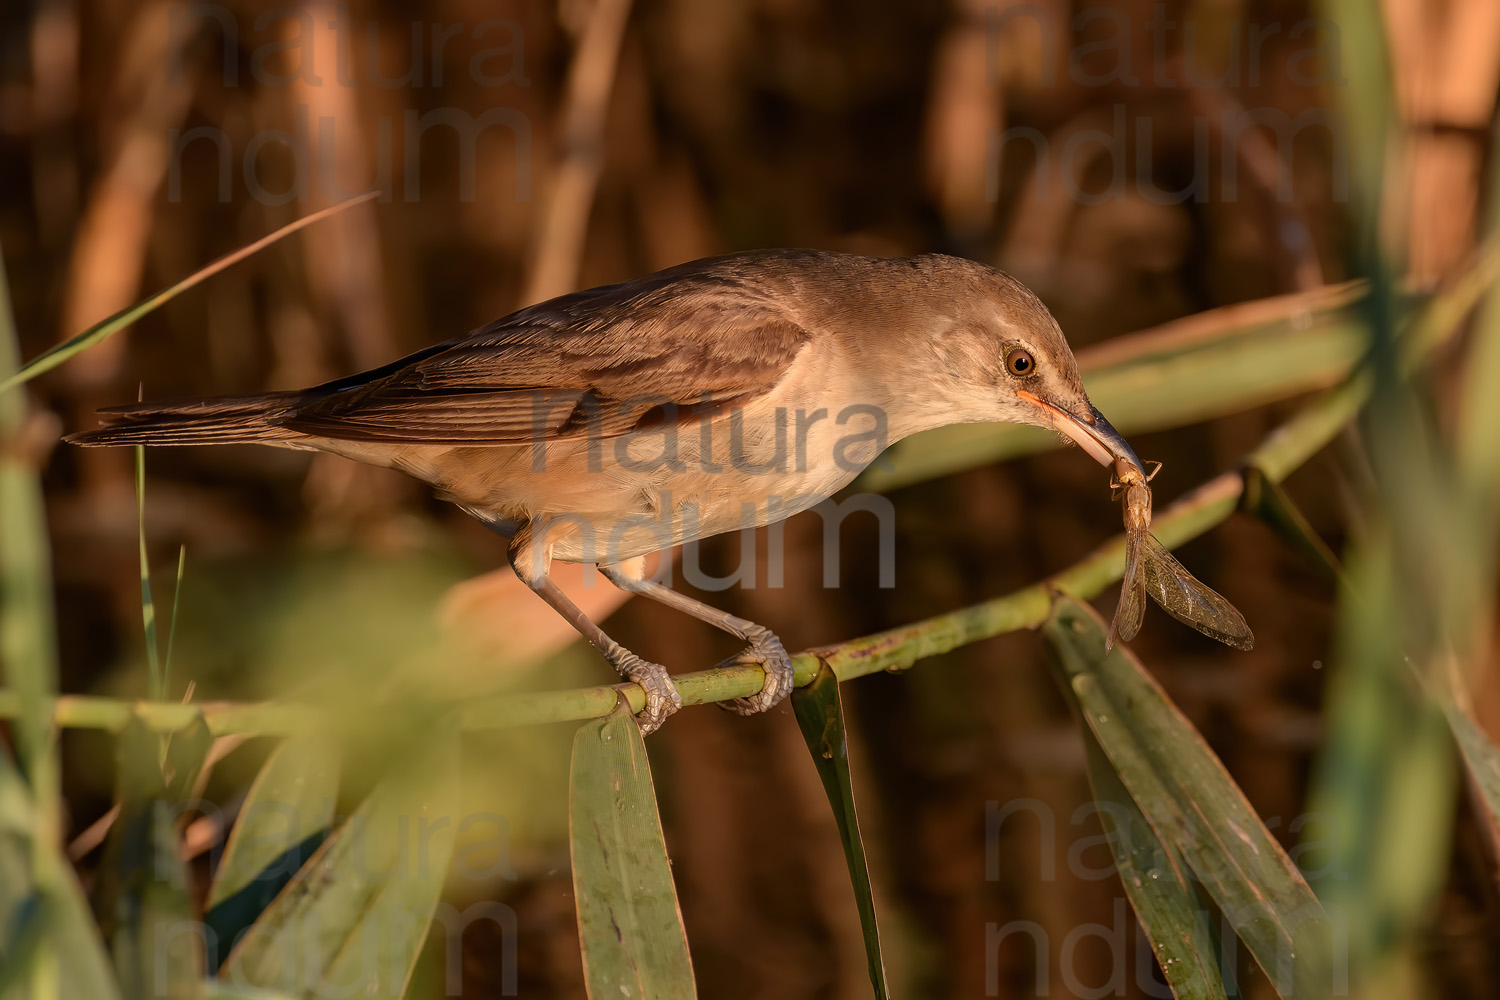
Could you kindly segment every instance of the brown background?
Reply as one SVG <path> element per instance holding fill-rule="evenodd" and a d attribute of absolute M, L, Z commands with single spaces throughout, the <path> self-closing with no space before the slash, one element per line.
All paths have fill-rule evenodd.
<path fill-rule="evenodd" d="M 1340 101 L 1337 32 L 1290 33 L 1314 13 L 1300 2 L 1121 3 L 1102 8 L 1040 3 L 1058 30 L 1029 14 L 996 29 L 981 2 L 722 0 L 377 3 L 184 7 L 119 0 L 33 0 L 0 9 L 0 236 L 27 357 L 274 227 L 379 181 L 394 196 L 348 212 L 239 265 L 35 385 L 35 402 L 66 431 L 90 426 L 94 407 L 136 398 L 297 387 L 377 364 L 550 295 L 733 249 L 800 245 L 888 256 L 938 250 L 992 261 L 1034 285 L 1079 347 L 1196 311 L 1342 279 L 1346 224 L 1330 131 L 1307 127 L 1289 145 L 1260 130 L 1226 149 L 1213 123 L 1235 106 L 1295 115 Z M 861 800 L 894 977 L 902 995 L 967 997 L 1038 994 L 1043 980 L 1025 938 L 987 944 L 987 926 L 1034 921 L 1055 995 L 1117 982 L 1123 995 L 1162 995 L 1114 875 L 1086 877 L 1106 865 L 1072 719 L 1051 685 L 1039 637 L 1021 633 L 846 686 Z M 540 603 L 498 578 L 451 594 L 450 584 L 501 564 L 499 542 L 407 479 L 333 459 L 237 448 L 153 452 L 147 489 L 149 545 L 167 595 L 179 545 L 189 552 L 173 684 L 203 698 L 281 694 L 308 664 L 328 673 L 320 683 L 375 689 L 411 663 L 377 655 L 387 624 L 414 648 L 426 627 L 475 632 L 489 669 L 515 674 L 520 650 L 557 641 Z M 701 993 L 707 997 L 867 996 L 858 926 L 831 818 L 788 707 L 751 720 L 699 708 L 677 717 L 649 743 Z M 790 650 L 837 641 L 998 595 L 1068 565 L 1119 528 L 1101 472 L 1075 452 L 1058 452 L 898 491 L 897 587 L 876 588 L 873 528 L 856 519 L 844 539 L 841 588 L 820 588 L 821 526 L 806 514 L 787 526 L 788 586 L 710 596 L 779 632 Z M 1263 526 L 1239 518 L 1183 550 L 1183 560 L 1241 607 L 1259 639 L 1252 654 L 1229 651 L 1153 613 L 1135 648 L 1204 733 L 1278 836 L 1298 814 L 1319 715 L 1333 588 Z M 1402 128 L 1411 140 L 1411 195 L 1388 212 L 1417 288 L 1435 283 L 1472 249 L 1500 61 L 1500 18 L 1490 0 L 1388 0 Z M 62 448 L 47 469 L 67 691 L 142 690 L 131 454 Z M 473 806 L 507 815 L 512 878 L 454 880 L 454 902 L 500 898 L 517 913 L 520 995 L 582 997 L 561 807 L 568 732 L 471 739 Z M 1476 997 L 1496 990 L 1494 890 L 1480 846 L 1461 823 L 1452 878 L 1433 922 L 1425 968 L 1438 994 Z M 1279 407 L 1134 440 L 1139 454 L 1164 461 L 1158 506 L 1232 463 L 1276 422 Z M 621 642 L 676 669 L 700 669 L 733 650 L 720 636 L 661 607 L 635 601 L 609 620 Z M 1074 180 L 1098 199 L 1036 193 L 1038 163 L 1019 142 L 991 161 L 990 133 L 1032 127 L 1055 153 L 1083 129 L 1112 132 L 1110 154 L 1075 157 Z M 73 834 L 109 806 L 109 741 L 70 733 L 64 747 Z M 1293 477 L 1288 488 L 1333 544 L 1341 541 L 1344 487 L 1336 448 Z M 404 115 L 502 108 L 511 118 L 483 133 L 470 155 L 441 127 L 417 142 Z M 483 927 L 465 937 L 463 996 L 500 995 L 497 944 Z M 230 811 L 266 747 L 252 741 L 221 764 L 209 794 Z M 608 680 L 604 663 L 575 650 L 526 680 L 537 687 Z M 273 140 L 251 162 L 261 196 L 244 181 L 247 148 L 301 120 L 315 131 L 301 162 Z M 216 139 L 179 143 L 188 129 L 209 129 L 228 149 L 230 196 L 220 199 Z M 707 546 L 704 563 L 726 573 L 739 556 L 735 539 Z M 485 669 L 445 678 L 418 671 L 416 684 L 486 686 Z M 1124 933 L 1064 948 L 1069 933 L 1092 923 Z M 1202 195 L 1167 205 L 1141 191 L 1146 183 Z M 988 834 L 985 807 L 1028 806 Z M 1290 199 L 1255 179 L 1289 172 Z M 460 26 L 433 62 L 437 26 Z M 1221 182 L 1230 159 L 1241 180 L 1232 199 Z"/>

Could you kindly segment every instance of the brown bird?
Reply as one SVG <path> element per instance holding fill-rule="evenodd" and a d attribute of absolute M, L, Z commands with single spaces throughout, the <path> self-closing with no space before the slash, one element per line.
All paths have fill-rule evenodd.
<path fill-rule="evenodd" d="M 593 562 L 616 587 L 661 601 L 741 638 L 766 675 L 760 693 L 725 706 L 749 715 L 779 703 L 792 689 L 793 668 L 782 643 L 767 629 L 684 596 L 639 572 L 643 555 L 680 543 L 774 521 L 814 505 L 846 485 L 889 444 L 923 430 L 956 423 L 1006 421 L 1053 427 L 1107 466 L 1141 467 L 1129 446 L 1089 402 L 1064 335 L 1044 305 L 1021 283 L 988 265 L 941 255 L 880 259 L 808 250 L 768 250 L 698 260 L 630 281 L 569 294 L 517 311 L 463 337 L 431 346 L 385 366 L 304 390 L 122 406 L 104 410 L 105 426 L 68 438 L 85 446 L 255 443 L 327 452 L 412 474 L 510 540 L 509 559 L 517 574 L 647 695 L 641 725 L 650 732 L 682 704 L 665 669 L 621 647 L 569 600 L 547 576 L 551 561 Z"/>

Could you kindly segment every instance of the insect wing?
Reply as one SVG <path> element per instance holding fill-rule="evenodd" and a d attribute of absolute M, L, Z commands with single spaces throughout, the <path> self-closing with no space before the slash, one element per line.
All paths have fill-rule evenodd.
<path fill-rule="evenodd" d="M 1141 576 L 1145 591 L 1174 618 L 1223 643 L 1244 650 L 1253 649 L 1254 637 L 1244 618 L 1230 602 L 1195 578 L 1173 555 L 1152 536 L 1147 535 L 1142 556 Z"/>
<path fill-rule="evenodd" d="M 1126 534 L 1126 564 L 1122 582 L 1121 595 L 1106 642 L 1106 649 L 1110 649 L 1118 641 L 1128 642 L 1138 633 L 1144 618 L 1146 596 L 1140 573 L 1142 548 L 1150 537 L 1148 529 L 1131 527 Z"/>
<path fill-rule="evenodd" d="M 1138 633 L 1143 620 L 1146 602 L 1145 589 L 1137 578 L 1134 582 L 1123 587 L 1121 597 L 1114 616 L 1106 642 L 1106 649 L 1112 649 L 1116 642 L 1128 642 Z"/>

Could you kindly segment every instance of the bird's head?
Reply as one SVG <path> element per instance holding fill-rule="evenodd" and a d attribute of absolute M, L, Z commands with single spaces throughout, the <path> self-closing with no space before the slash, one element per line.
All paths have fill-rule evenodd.
<path fill-rule="evenodd" d="M 956 269 L 961 276 L 963 294 L 946 332 L 933 339 L 940 367 L 962 379 L 961 396 L 957 401 L 971 419 L 1008 421 L 1050 428 L 1064 435 L 1104 466 L 1141 468 L 1140 461 L 1124 438 L 1092 404 L 1086 393 L 1071 349 L 1051 312 L 1027 287 L 999 270 L 964 260 Z"/>
<path fill-rule="evenodd" d="M 1090 401 L 1084 389 L 1069 347 L 1053 323 L 1053 337 L 1035 337 L 1032 343 L 1019 339 L 1006 345 L 1002 359 L 1004 374 L 1001 393 L 1013 403 L 1008 408 L 1016 421 L 1049 428 L 1060 433 L 1078 445 L 1100 464 L 1122 473 L 1125 468 L 1142 469 L 1140 461 L 1129 444 Z"/>

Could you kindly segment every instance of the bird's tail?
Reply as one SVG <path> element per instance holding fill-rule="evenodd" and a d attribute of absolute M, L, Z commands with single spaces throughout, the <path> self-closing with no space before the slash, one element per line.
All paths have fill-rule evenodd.
<path fill-rule="evenodd" d="M 97 429 L 70 435 L 64 439 L 76 445 L 93 447 L 139 445 L 192 445 L 288 442 L 305 436 L 276 425 L 276 419 L 291 412 L 304 396 L 302 392 L 279 392 L 240 397 L 201 398 L 172 403 L 138 403 L 99 410 L 105 424 Z"/>

